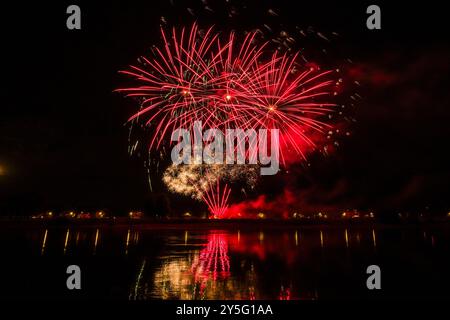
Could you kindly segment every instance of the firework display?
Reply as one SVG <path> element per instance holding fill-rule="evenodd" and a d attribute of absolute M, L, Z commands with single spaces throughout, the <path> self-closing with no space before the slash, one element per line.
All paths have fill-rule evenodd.
<path fill-rule="evenodd" d="M 332 1 L 254 0 L 155 0 L 147 1 L 82 1 L 66 3 L 7 1 L 3 3 L 2 102 L 0 121 L 0 221 L 1 265 L 0 302 L 50 301 L 42 310 L 53 311 L 52 301 L 68 301 L 76 312 L 83 301 L 112 301 L 112 308 L 101 307 L 102 316 L 109 310 L 117 314 L 118 301 L 127 301 L 127 317 L 158 314 L 168 318 L 246 318 L 254 316 L 282 319 L 299 318 L 315 304 L 319 307 L 313 316 L 320 317 L 324 310 L 358 316 L 379 309 L 380 301 L 450 299 L 450 153 L 446 147 L 450 133 L 450 46 L 446 11 L 436 4 L 391 1 L 351 4 Z M 321 308 L 320 303 L 337 300 L 339 307 Z M 364 300 L 371 304 L 361 312 L 355 308 Z M 25 308 L 13 308 L 13 315 Z"/>
<path fill-rule="evenodd" d="M 210 185 L 221 179 L 230 182 L 245 181 L 247 187 L 253 189 L 257 183 L 258 177 L 258 167 L 255 165 L 237 165 L 215 164 L 209 165 L 203 164 L 177 165 L 171 164 L 165 171 L 163 177 L 163 181 L 170 191 L 179 194 L 185 195 L 197 200 L 203 200 L 205 192 L 209 189 Z"/>
<path fill-rule="evenodd" d="M 336 107 L 333 98 L 340 83 L 336 78 L 339 70 L 322 70 L 317 66 L 306 65 L 300 58 L 298 53 L 288 54 L 272 50 L 267 42 L 257 42 L 257 31 L 247 33 L 243 38 L 233 32 L 227 36 L 214 31 L 212 27 L 201 31 L 196 23 L 190 28 L 173 29 L 170 33 L 161 28 L 162 47 L 153 47 L 151 56 L 139 58 L 140 64 L 121 72 L 134 80 L 134 85 L 116 90 L 139 101 L 139 110 L 128 120 L 142 122 L 150 128 L 149 147 L 150 153 L 170 146 L 172 134 L 178 127 L 192 130 L 195 121 L 201 121 L 204 128 L 222 130 L 239 128 L 245 130 L 280 129 L 280 155 L 282 164 L 294 154 L 306 160 L 306 154 L 316 146 L 315 133 L 325 133 L 332 127 L 329 120 Z M 258 179 L 248 165 L 238 169 L 234 163 L 215 167 L 200 165 L 168 166 L 162 179 L 170 191 L 204 201 L 208 206 L 212 217 L 225 217 L 230 188 L 226 195 L 217 204 L 214 199 L 219 199 L 218 188 L 212 187 L 220 180 L 248 180 L 247 184 L 253 187 Z"/>

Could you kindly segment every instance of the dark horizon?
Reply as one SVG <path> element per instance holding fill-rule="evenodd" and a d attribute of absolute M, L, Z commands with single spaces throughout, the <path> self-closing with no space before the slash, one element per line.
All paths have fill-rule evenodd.
<path fill-rule="evenodd" d="M 34 3 L 23 9 L 22 4 L 6 4 L 0 24 L 3 42 L 2 67 L 4 84 L 0 121 L 0 214 L 32 214 L 40 210 L 86 210 L 107 209 L 113 212 L 126 212 L 140 208 L 149 202 L 156 208 L 166 201 L 174 211 L 207 210 L 201 203 L 168 193 L 158 178 L 153 178 L 155 195 L 150 193 L 142 157 L 130 157 L 127 152 L 128 129 L 124 124 L 135 109 L 133 102 L 114 91 L 127 80 L 117 73 L 133 63 L 154 44 L 160 43 L 158 28 L 163 15 L 170 25 L 192 24 L 195 20 L 185 9 L 190 4 L 171 6 L 169 1 L 149 1 L 125 8 L 122 3 L 101 1 L 94 4 L 82 2 L 82 30 L 68 31 L 65 25 L 65 9 L 70 3 L 56 4 Z M 346 7 L 341 5 L 315 2 L 302 3 L 295 7 L 284 1 L 263 1 L 260 11 L 273 7 L 281 12 L 287 27 L 298 25 L 327 33 L 336 32 L 341 36 L 337 44 L 343 56 L 352 59 L 360 86 L 357 92 L 363 97 L 353 114 L 357 121 L 349 126 L 350 136 L 340 140 L 338 149 L 327 157 L 317 154 L 309 156 L 310 166 L 298 165 L 290 169 L 293 173 L 263 180 L 250 199 L 264 193 L 269 201 L 283 201 L 283 191 L 287 185 L 300 200 L 293 205 L 312 210 L 326 208 L 371 210 L 394 213 L 398 211 L 445 213 L 450 211 L 450 152 L 447 146 L 450 135 L 450 96 L 448 88 L 450 84 L 450 45 L 444 5 L 392 4 L 382 3 L 382 30 L 369 31 L 365 26 L 367 3 Z M 235 26 L 226 25 L 228 19 L 209 21 L 208 15 L 198 19 L 198 24 L 245 28 L 261 25 L 256 12 L 253 18 L 246 16 L 235 21 Z M 195 10 L 201 0 L 189 2 Z M 245 200 L 235 195 L 233 201 Z"/>

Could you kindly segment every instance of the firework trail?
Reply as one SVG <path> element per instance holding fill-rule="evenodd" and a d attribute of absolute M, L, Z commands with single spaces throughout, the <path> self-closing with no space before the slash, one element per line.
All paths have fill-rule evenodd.
<path fill-rule="evenodd" d="M 209 209 L 211 214 L 211 218 L 217 219 L 221 219 L 225 217 L 228 207 L 228 199 L 232 190 L 226 184 L 223 190 L 220 189 L 220 184 L 218 179 L 215 186 L 210 185 L 208 189 L 203 196 L 203 200 L 207 205 Z"/>

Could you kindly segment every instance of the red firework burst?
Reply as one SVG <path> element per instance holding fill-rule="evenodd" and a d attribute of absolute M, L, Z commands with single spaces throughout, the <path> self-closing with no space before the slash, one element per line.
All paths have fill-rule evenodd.
<path fill-rule="evenodd" d="M 168 136 L 177 128 L 192 128 L 194 121 L 201 121 L 205 127 L 221 129 L 228 127 L 241 127 L 243 123 L 238 109 L 228 103 L 231 99 L 230 90 L 240 78 L 250 70 L 262 52 L 263 46 L 258 47 L 252 44 L 256 33 L 249 33 L 240 46 L 236 48 L 235 41 L 235 35 L 231 33 L 228 40 L 222 43 L 210 28 L 200 38 L 198 28 L 195 23 L 190 30 L 187 37 L 184 27 L 178 36 L 174 27 L 170 41 L 162 28 L 161 33 L 164 45 L 162 49 L 155 47 L 153 58 L 140 57 L 141 66 L 130 66 L 130 70 L 120 72 L 135 78 L 141 85 L 115 90 L 124 93 L 129 97 L 137 97 L 141 100 L 140 110 L 130 117 L 130 121 L 147 116 L 145 124 L 154 128 L 150 143 L 150 149 L 159 147 Z"/>
<path fill-rule="evenodd" d="M 172 31 L 172 39 L 168 40 L 165 31 L 160 29 L 164 44 L 162 49 L 155 47 L 153 51 L 155 55 L 151 58 L 141 57 L 141 66 L 130 66 L 131 70 L 120 72 L 131 76 L 140 82 L 140 86 L 118 89 L 119 92 L 125 92 L 127 96 L 141 98 L 141 109 L 128 120 L 133 120 L 145 115 L 149 116 L 146 122 L 147 125 L 155 125 L 154 134 L 150 143 L 150 147 L 159 146 L 166 135 L 173 129 L 191 124 L 189 120 L 195 118 L 203 119 L 211 112 L 205 108 L 207 102 L 204 98 L 212 79 L 216 79 L 216 75 L 211 73 L 206 61 L 209 61 L 209 50 L 215 42 L 217 35 L 213 35 L 211 27 L 201 40 L 198 36 L 198 27 L 194 24 L 187 37 L 183 28 L 178 36 L 174 27 Z"/>
<path fill-rule="evenodd" d="M 321 71 L 318 67 L 301 68 L 297 62 L 298 54 L 289 57 L 285 55 L 279 56 L 275 53 L 267 64 L 259 65 L 252 73 L 248 74 L 250 78 L 245 85 L 239 86 L 240 95 L 239 104 L 235 108 L 247 108 L 251 105 L 251 111 L 246 114 L 246 128 L 280 129 L 280 152 L 283 161 L 285 152 L 294 151 L 305 158 L 305 149 L 314 147 L 314 142 L 311 138 L 311 131 L 322 132 L 331 126 L 318 118 L 333 112 L 334 103 L 329 103 L 329 97 L 334 94 L 333 87 L 337 81 L 329 79 L 332 70 Z"/>
<path fill-rule="evenodd" d="M 211 218 L 220 219 L 224 218 L 228 208 L 228 199 L 231 192 L 231 188 L 226 184 L 223 190 L 220 189 L 220 184 L 218 179 L 214 188 L 211 184 L 209 190 L 205 192 L 203 196 L 203 200 L 207 205 L 211 214 Z"/>
<path fill-rule="evenodd" d="M 170 40 L 162 28 L 163 49 L 155 47 L 153 58 L 141 57 L 141 66 L 130 66 L 131 70 L 122 72 L 138 80 L 139 86 L 117 89 L 129 96 L 141 98 L 141 108 L 129 120 L 145 117 L 146 124 L 153 127 L 153 133 L 150 140 L 150 149 L 159 147 L 171 134 L 176 128 L 192 128 L 194 121 L 202 121 L 204 128 L 281 129 L 282 160 L 284 151 L 293 150 L 305 157 L 305 146 L 314 147 L 309 131 L 321 131 L 330 126 L 318 118 L 332 111 L 334 104 L 327 101 L 334 92 L 332 87 L 336 81 L 330 79 L 331 71 L 321 71 L 317 68 L 306 68 L 299 63 L 297 54 L 290 57 L 273 55 L 266 64 L 260 61 L 266 44 L 255 45 L 255 33 L 248 33 L 240 45 L 236 45 L 236 37 L 233 32 L 223 44 L 211 27 L 200 38 L 198 27 L 194 24 L 188 33 L 183 27 L 179 35 L 173 28 Z"/>
<path fill-rule="evenodd" d="M 322 71 L 317 67 L 309 67 L 300 62 L 299 54 L 289 55 L 272 54 L 265 62 L 267 44 L 255 44 L 256 33 L 248 33 L 242 41 L 238 41 L 237 37 L 233 32 L 223 40 L 211 27 L 202 33 L 195 23 L 187 32 L 184 27 L 178 34 L 175 27 L 169 35 L 161 29 L 163 46 L 154 48 L 152 57 L 141 57 L 139 66 L 130 66 L 130 70 L 121 72 L 136 80 L 139 85 L 116 90 L 140 100 L 140 110 L 130 117 L 130 121 L 144 119 L 146 125 L 152 128 L 149 150 L 157 149 L 170 140 L 172 134 L 177 128 L 193 129 L 195 121 L 201 121 L 204 129 L 212 128 L 224 131 L 228 128 L 251 129 L 280 129 L 280 153 L 282 163 L 286 164 L 286 158 L 293 152 L 297 159 L 300 154 L 304 159 L 309 151 L 315 148 L 318 134 L 330 128 L 326 116 L 333 112 L 335 104 L 330 102 L 338 83 L 333 78 L 331 70 Z M 222 191 L 217 180 L 217 185 L 208 189 L 203 198 L 214 218 L 226 217 L 227 203 L 231 190 L 227 184 Z"/>

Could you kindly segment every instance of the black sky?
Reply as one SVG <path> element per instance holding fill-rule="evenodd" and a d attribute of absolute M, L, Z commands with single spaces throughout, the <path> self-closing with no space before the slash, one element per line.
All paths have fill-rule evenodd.
<path fill-rule="evenodd" d="M 20 208 L 49 207 L 66 208 L 101 207 L 113 210 L 126 210 L 140 205 L 149 192 L 142 159 L 130 158 L 127 153 L 127 129 L 124 124 L 134 108 L 132 102 L 113 92 L 124 81 L 116 72 L 132 63 L 152 45 L 160 41 L 158 32 L 160 17 L 165 16 L 170 25 L 190 24 L 195 20 L 184 8 L 201 8 L 201 0 L 181 5 L 182 1 L 152 1 L 143 2 L 77 1 L 82 11 L 82 31 L 66 30 L 66 7 L 73 2 L 53 4 L 41 2 L 2 5 L 0 24 L 2 47 L 1 73 L 2 77 L 0 116 L 0 166 L 5 171 L 0 177 L 0 208 Z M 450 210 L 450 153 L 448 149 L 450 133 L 450 61 L 449 28 L 444 5 L 437 1 L 418 4 L 410 1 L 391 3 L 377 2 L 382 10 L 382 30 L 370 31 L 365 26 L 366 8 L 371 2 L 344 5 L 340 2 L 313 1 L 263 1 L 255 7 L 255 1 L 247 1 L 249 8 L 257 8 L 262 12 L 268 8 L 277 9 L 286 25 L 314 26 L 317 30 L 340 33 L 340 49 L 351 57 L 360 72 L 362 101 L 355 115 L 358 121 L 351 128 L 352 135 L 343 141 L 337 152 L 326 158 L 313 157 L 310 169 L 295 181 L 296 190 L 317 203 L 368 208 L 422 208 L 426 206 L 439 210 Z M 225 14 L 198 17 L 200 23 L 213 23 L 220 28 L 253 27 L 262 25 L 259 12 L 238 17 L 231 26 Z M 274 194 L 273 185 L 263 185 L 260 190 Z M 288 182 L 279 178 L 280 185 Z"/>

